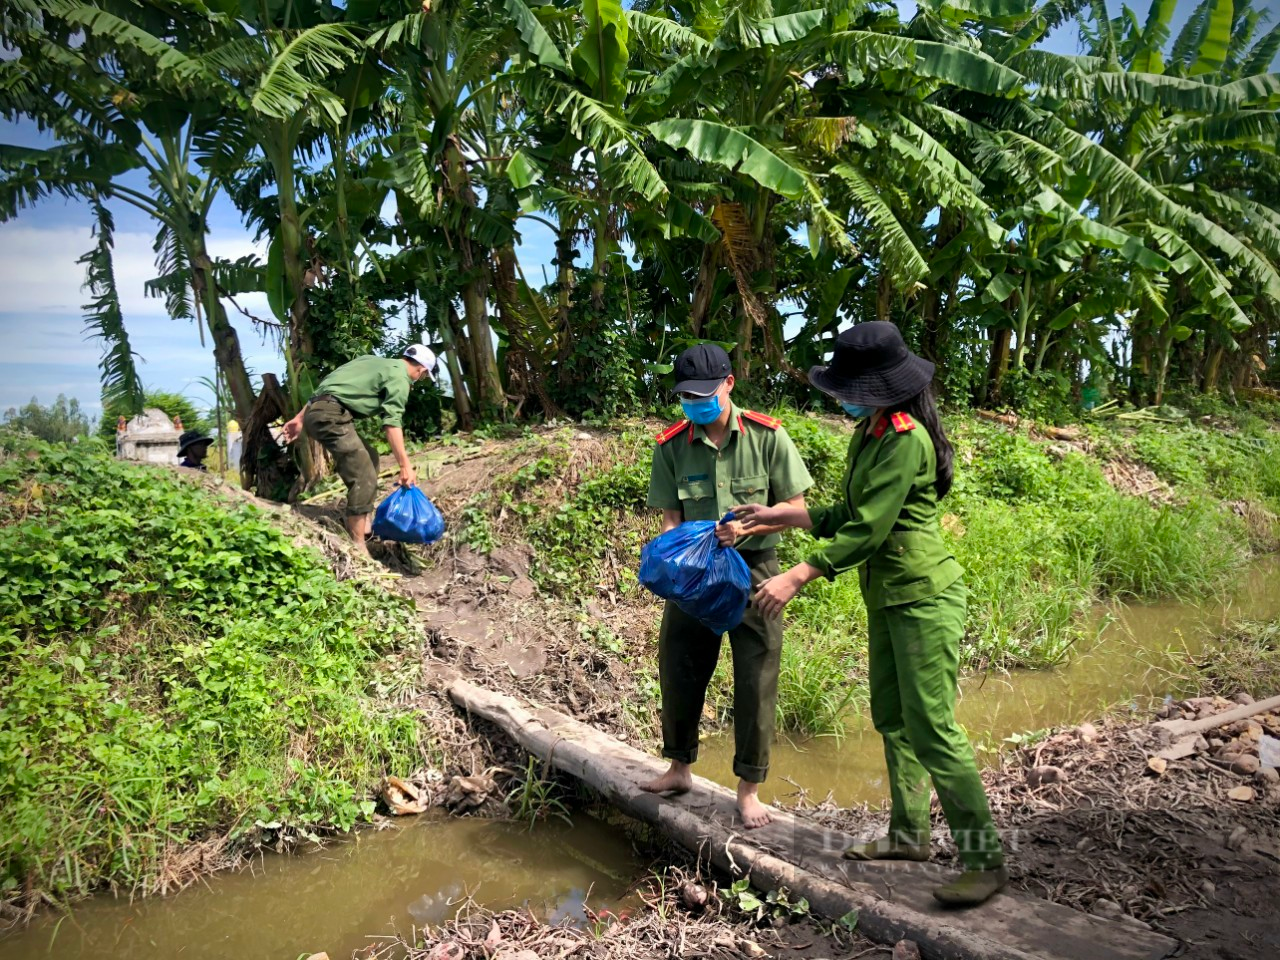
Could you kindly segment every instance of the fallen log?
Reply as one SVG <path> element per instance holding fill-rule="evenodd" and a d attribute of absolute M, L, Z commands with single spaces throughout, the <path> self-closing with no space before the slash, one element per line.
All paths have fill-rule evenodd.
<path fill-rule="evenodd" d="M 1156 757 L 1166 760 L 1179 760 L 1195 754 L 1197 741 L 1203 734 L 1227 724 L 1248 718 L 1258 714 L 1280 709 L 1280 695 L 1264 700 L 1242 705 L 1195 721 L 1181 719 L 1160 721 L 1152 724 L 1151 729 L 1166 746 L 1157 753 Z"/>
<path fill-rule="evenodd" d="M 792 894 L 805 897 L 815 912 L 834 921 L 855 912 L 859 932 L 880 943 L 893 944 L 902 939 L 915 940 L 927 960 L 1159 960 L 1173 951 L 1176 942 L 1141 926 L 1101 919 L 1037 898 L 1002 893 L 980 907 L 963 911 L 949 910 L 932 899 L 931 892 L 949 872 L 934 864 L 842 862 L 838 854 L 858 839 L 775 810 L 773 824 L 747 833 L 737 821 L 733 791 L 696 776 L 693 791 L 679 798 L 659 797 L 640 790 L 638 785 L 661 774 L 666 764 L 596 729 L 550 709 L 530 705 L 459 679 L 450 684 L 449 694 L 460 707 L 497 725 L 525 750 L 582 781 L 627 814 L 652 825 L 700 857 L 733 876 L 750 875 L 753 885 L 762 890 L 786 887 Z"/>
<path fill-rule="evenodd" d="M 1179 719 L 1159 721 L 1151 725 L 1152 730 L 1156 731 L 1161 735 L 1173 738 L 1198 735 L 1230 723 L 1274 710 L 1280 710 L 1280 695 L 1266 699 L 1243 705 L 1194 721 Z"/>
<path fill-rule="evenodd" d="M 1028 425 L 1030 429 L 1043 436 L 1052 439 L 1071 442 L 1081 439 L 1082 431 L 1077 427 L 1071 426 L 1063 427 L 1039 424 L 1032 420 L 1021 418 L 1017 415 L 1012 413 L 1000 413 L 980 409 L 974 411 L 976 416 L 987 421 L 1001 424 L 1015 429 L 1024 424 Z"/>
<path fill-rule="evenodd" d="M 1010 413 L 1000 413 L 993 411 L 979 409 L 974 411 L 975 415 L 981 419 L 1002 424 L 1011 427 L 1017 427 L 1020 422 L 1019 418 L 1014 414 Z"/>

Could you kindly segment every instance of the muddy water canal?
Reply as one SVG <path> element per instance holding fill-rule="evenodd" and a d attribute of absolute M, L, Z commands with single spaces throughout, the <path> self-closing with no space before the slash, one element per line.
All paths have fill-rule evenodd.
<path fill-rule="evenodd" d="M 46 913 L 24 931 L 0 937 L 0 960 L 292 960 L 321 950 L 338 960 L 396 933 L 411 937 L 413 928 L 449 920 L 465 896 L 495 908 L 527 906 L 548 921 L 584 920 L 584 902 L 596 911 L 615 908 L 644 871 L 623 831 L 581 814 L 572 826 L 552 820 L 529 831 L 527 825 L 488 820 L 412 818 L 387 830 L 358 832 L 353 839 L 298 856 L 265 855 L 250 869 L 220 874 L 177 895 L 133 902 L 101 896 L 76 904 L 69 916 Z"/>
<path fill-rule="evenodd" d="M 1092 644 L 1076 651 L 1070 661 L 1057 669 L 976 675 L 963 678 L 956 714 L 978 749 L 979 761 L 993 762 L 1003 740 L 1048 728 L 1082 723 L 1120 704 L 1144 705 L 1152 698 L 1184 695 L 1174 677 L 1188 657 L 1203 653 L 1207 642 L 1233 618 L 1268 620 L 1280 618 L 1280 558 L 1269 557 L 1251 564 L 1225 597 L 1202 605 L 1171 602 L 1125 606 L 1117 604 L 1097 611 L 1106 623 Z M 796 791 L 786 777 L 805 788 L 813 799 L 821 800 L 829 790 L 838 804 L 883 803 L 888 797 L 882 741 L 864 712 L 847 717 L 845 738 L 824 737 L 775 743 L 769 780 L 761 791 L 765 798 L 788 796 Z M 737 782 L 732 773 L 733 740 L 730 733 L 704 740 L 696 772 L 729 786 Z"/>

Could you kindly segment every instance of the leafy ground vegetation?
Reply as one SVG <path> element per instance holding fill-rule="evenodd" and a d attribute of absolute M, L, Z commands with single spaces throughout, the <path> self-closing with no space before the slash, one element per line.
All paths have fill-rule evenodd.
<path fill-rule="evenodd" d="M 430 756 L 425 727 L 379 683 L 388 654 L 414 648 L 420 638 L 404 598 L 352 581 L 338 582 L 318 552 L 296 545 L 261 510 L 228 504 L 170 471 L 127 464 L 79 449 L 2 440 L 0 448 L 0 832 L 0 895 L 12 904 L 72 896 L 104 885 L 143 892 L 180 885 L 219 860 L 228 839 L 271 843 L 286 829 L 305 835 L 347 829 L 373 812 L 370 789 L 387 769 L 418 769 Z"/>

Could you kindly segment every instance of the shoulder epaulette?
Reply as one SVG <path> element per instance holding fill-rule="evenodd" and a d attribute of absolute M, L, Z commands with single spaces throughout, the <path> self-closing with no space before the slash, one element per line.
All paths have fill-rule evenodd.
<path fill-rule="evenodd" d="M 763 426 L 771 430 L 776 430 L 782 426 L 782 422 L 780 419 L 750 410 L 743 410 L 742 416 L 746 419 Z"/>
<path fill-rule="evenodd" d="M 664 444 L 678 435 L 687 427 L 691 425 L 690 421 L 686 419 L 672 424 L 656 435 L 655 440 L 660 445 Z"/>
<path fill-rule="evenodd" d="M 916 429 L 916 424 L 909 414 L 902 412 L 896 412 L 891 417 L 892 423 L 896 432 L 900 433 Z"/>

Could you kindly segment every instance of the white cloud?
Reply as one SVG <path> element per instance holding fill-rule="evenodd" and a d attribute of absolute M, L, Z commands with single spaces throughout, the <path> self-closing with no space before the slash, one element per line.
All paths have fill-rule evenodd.
<path fill-rule="evenodd" d="M 19 222 L 0 226 L 0 273 L 7 295 L 1 308 L 8 313 L 37 313 L 78 314 L 88 295 L 83 291 L 84 267 L 76 261 L 95 243 L 88 227 L 45 227 Z M 113 265 L 127 326 L 136 318 L 166 318 L 163 300 L 146 296 L 145 283 L 156 276 L 153 234 L 117 231 L 114 237 Z M 251 253 L 266 254 L 244 233 L 210 236 L 210 253 L 232 259 Z M 267 310 L 265 297 L 258 293 L 236 298 L 247 310 Z"/>
<path fill-rule="evenodd" d="M 0 287 L 6 295 L 0 301 L 0 410 L 26 402 L 34 394 L 47 404 L 60 392 L 79 397 L 84 406 L 96 412 L 101 343 L 85 336 L 82 317 L 84 267 L 75 261 L 94 244 L 89 228 L 59 224 L 41 227 L 38 214 L 26 220 L 0 225 Z M 143 361 L 139 373 L 148 387 L 181 391 L 202 400 L 205 390 L 193 380 L 213 374 L 212 344 L 202 344 L 194 323 L 169 319 L 162 300 L 145 296 L 144 284 L 155 276 L 153 235 L 136 230 L 116 232 L 113 261 L 126 324 L 132 345 Z M 229 316 L 240 333 L 247 363 L 258 372 L 283 368 L 271 346 L 262 347 L 250 324 L 228 304 Z M 225 230 L 210 236 L 211 254 L 232 259 L 251 253 L 265 254 L 243 230 Z M 251 293 L 237 299 L 242 306 L 261 317 L 270 314 L 264 294 Z"/>

